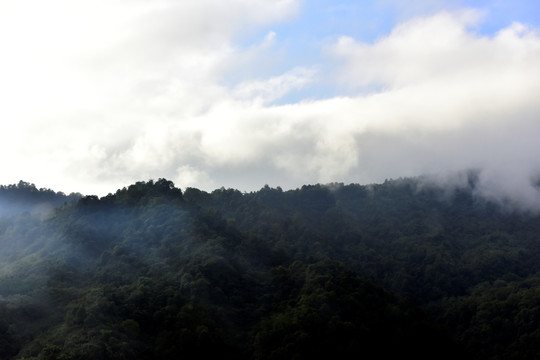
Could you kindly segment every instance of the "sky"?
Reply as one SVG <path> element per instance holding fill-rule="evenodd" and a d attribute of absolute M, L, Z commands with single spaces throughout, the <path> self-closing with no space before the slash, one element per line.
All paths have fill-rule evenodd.
<path fill-rule="evenodd" d="M 104 195 L 135 182 L 166 177 L 181 188 L 194 187 L 209 191 L 222 187 L 254 192 L 265 185 L 293 189 L 306 184 L 338 182 L 368 184 L 401 177 L 426 175 L 447 183 L 463 181 L 463 173 L 472 168 L 479 172 L 481 194 L 530 206 L 539 205 L 540 144 L 540 3 L 535 0 L 430 0 L 378 0 L 356 1 L 322 0 L 152 0 L 0 0 L 0 184 L 12 184 L 22 180 L 57 191 Z"/>

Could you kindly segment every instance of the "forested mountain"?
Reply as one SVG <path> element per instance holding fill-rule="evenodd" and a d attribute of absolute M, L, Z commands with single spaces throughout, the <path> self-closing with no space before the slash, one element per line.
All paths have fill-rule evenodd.
<path fill-rule="evenodd" d="M 13 215 L 18 213 L 29 212 L 35 215 L 42 215 L 46 214 L 54 208 L 65 204 L 69 204 L 80 199 L 83 195 L 76 193 L 65 195 L 64 193 L 42 188 L 38 189 L 34 184 L 21 181 L 17 184 L 9 185 L 8 186 L 0 185 L 0 216 Z"/>
<path fill-rule="evenodd" d="M 401 179 L 373 185 L 312 185 L 289 191 L 267 187 L 251 194 L 224 188 L 209 193 L 191 187 L 181 191 L 169 180 L 138 182 L 101 198 L 93 196 L 65 199 L 47 216 L 35 216 L 30 211 L 5 214 L 0 219 L 0 359 L 174 359 L 178 358 L 307 359 L 317 356 L 344 359 L 368 356 L 387 357 L 499 359 L 537 359 L 540 355 L 540 215 L 509 210 L 474 195 L 474 182 L 465 187 L 446 188 L 425 185 L 420 179 Z"/>

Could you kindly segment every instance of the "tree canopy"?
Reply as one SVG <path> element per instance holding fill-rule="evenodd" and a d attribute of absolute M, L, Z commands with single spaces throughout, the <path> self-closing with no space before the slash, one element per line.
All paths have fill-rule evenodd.
<path fill-rule="evenodd" d="M 22 182 L 14 186 L 0 187 L 0 195 L 9 193 L 15 203 L 37 204 L 47 199 L 55 208 L 46 216 L 37 216 L 29 211 L 3 213 L 0 219 L 0 357 L 6 359 L 137 359 L 217 356 L 238 359 L 306 359 L 314 356 L 352 358 L 375 353 L 383 357 L 410 356 L 417 358 L 534 359 L 538 356 L 540 305 L 540 215 L 515 211 L 475 196 L 474 186 L 447 188 L 425 185 L 418 179 L 399 179 L 371 185 L 348 184 L 310 185 L 287 191 L 266 187 L 251 194 L 224 188 L 209 192 L 190 187 L 182 191 L 167 179 L 141 181 L 103 197 L 59 194 Z"/>

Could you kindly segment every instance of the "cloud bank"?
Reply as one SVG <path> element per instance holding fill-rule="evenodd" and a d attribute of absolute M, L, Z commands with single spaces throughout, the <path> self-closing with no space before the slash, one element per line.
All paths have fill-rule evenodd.
<path fill-rule="evenodd" d="M 474 31 L 484 15 L 471 9 L 413 18 L 396 25 L 391 32 L 367 44 L 347 35 L 329 42 L 321 49 L 320 67 L 298 65 L 276 74 L 275 60 L 281 56 L 280 35 L 271 30 L 246 46 L 246 34 L 264 31 L 273 25 L 292 20 L 302 9 L 298 1 L 230 1 L 225 5 L 215 0 L 192 3 L 173 1 L 81 1 L 76 3 L 60 0 L 44 4 L 33 0 L 30 7 L 11 0 L 2 3 L 0 11 L 0 41 L 4 55 L 0 61 L 0 95 L 2 99 L 0 137 L 3 171 L 0 181 L 7 184 L 23 179 L 59 190 L 103 194 L 138 180 L 167 177 L 181 187 L 193 186 L 209 190 L 223 186 L 249 191 L 267 185 L 293 188 L 307 183 L 344 182 L 371 183 L 390 178 L 428 174 L 450 174 L 472 168 L 480 170 L 480 193 L 533 206 L 540 200 L 532 181 L 539 178 L 540 114 L 540 35 L 536 29 L 516 23 L 488 37 Z M 289 93 L 329 86 L 333 96 L 287 101 Z"/>

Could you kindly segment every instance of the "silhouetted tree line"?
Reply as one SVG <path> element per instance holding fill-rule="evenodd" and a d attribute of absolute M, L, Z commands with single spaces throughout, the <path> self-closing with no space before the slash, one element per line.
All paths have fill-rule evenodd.
<path fill-rule="evenodd" d="M 25 182 L 21 180 L 19 183 L 10 185 L 0 185 L 0 216 L 12 215 L 20 213 L 27 212 L 35 214 L 39 214 L 48 211 L 52 208 L 70 204 L 80 199 L 82 195 L 78 193 L 72 193 L 68 195 L 61 192 L 56 192 L 50 189 L 42 188 L 38 189 L 34 184 Z"/>
<path fill-rule="evenodd" d="M 5 359 L 162 359 L 188 358 L 285 359 L 382 357 L 505 359 L 537 359 L 540 349 L 540 216 L 513 211 L 475 196 L 473 182 L 464 187 L 446 188 L 425 185 L 420 179 L 401 179 L 366 186 L 355 184 L 308 185 L 289 191 L 266 186 L 257 192 L 246 193 L 222 188 L 209 193 L 192 187 L 182 191 L 167 179 L 138 182 L 104 197 L 80 196 L 73 203 L 64 196 L 25 183 L 0 188 L 0 193 L 15 188 L 24 199 L 28 196 L 36 203 L 59 196 L 65 200 L 47 217 L 37 217 L 28 212 L 0 216 L 0 358 Z"/>

